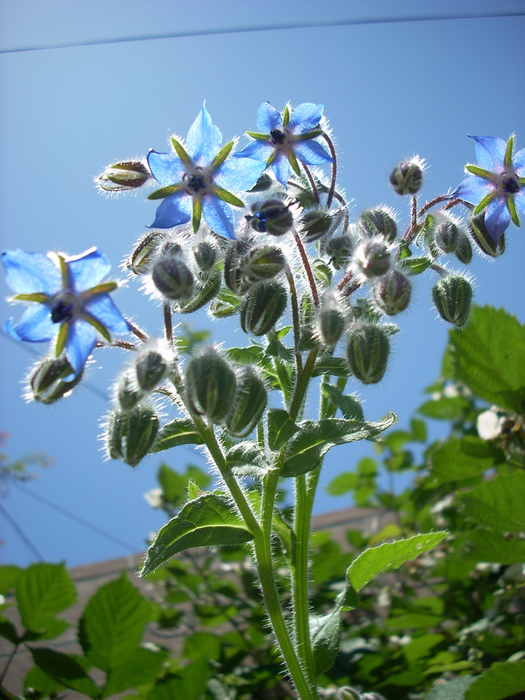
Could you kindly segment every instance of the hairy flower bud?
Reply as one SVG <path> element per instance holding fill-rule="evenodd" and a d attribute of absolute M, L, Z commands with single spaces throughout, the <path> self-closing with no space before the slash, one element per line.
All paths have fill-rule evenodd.
<path fill-rule="evenodd" d="M 139 188 L 145 184 L 151 177 L 151 173 L 144 163 L 137 161 L 123 161 L 108 166 L 95 180 L 96 184 L 101 190 L 109 192 L 123 192 Z"/>
<path fill-rule="evenodd" d="M 202 271 L 207 272 L 211 270 L 217 260 L 217 247 L 208 240 L 202 240 L 193 247 L 193 254 L 198 267 Z"/>
<path fill-rule="evenodd" d="M 186 264 L 180 259 L 172 255 L 167 255 L 157 259 L 153 266 L 152 273 L 152 281 L 159 292 L 168 299 L 177 301 L 189 299 L 192 295 L 194 290 L 194 278 L 193 274 Z"/>
<path fill-rule="evenodd" d="M 82 377 L 82 372 L 68 382 L 64 378 L 73 375 L 73 370 L 64 356 L 58 358 L 47 358 L 38 364 L 31 374 L 29 379 L 30 389 L 29 397 L 45 404 L 51 404 L 68 395 L 72 390 L 80 381 Z"/>
<path fill-rule="evenodd" d="M 313 349 L 319 346 L 319 338 L 313 326 L 306 325 L 300 327 L 300 336 L 298 346 L 299 351 L 308 351 Z"/>
<path fill-rule="evenodd" d="M 325 253 L 330 257 L 333 267 L 338 270 L 346 267 L 351 258 L 354 249 L 354 245 L 351 237 L 347 235 L 343 235 L 339 236 L 334 236 L 328 239 L 325 246 Z"/>
<path fill-rule="evenodd" d="M 472 286 L 468 279 L 459 274 L 449 274 L 437 281 L 432 290 L 432 298 L 441 318 L 459 327 L 463 326 L 468 320 L 472 298 Z"/>
<path fill-rule="evenodd" d="M 333 294 L 328 294 L 324 298 L 318 311 L 317 320 L 317 324 L 318 336 L 321 342 L 325 347 L 332 348 L 335 346 L 345 330 L 347 319 L 344 312 L 345 308 L 339 295 Z"/>
<path fill-rule="evenodd" d="M 468 235 L 464 232 L 460 230 L 459 234 L 456 248 L 454 253 L 458 260 L 464 264 L 469 264 L 472 259 L 472 246 L 469 239 Z"/>
<path fill-rule="evenodd" d="M 227 287 L 233 292 L 238 295 L 244 294 L 251 285 L 244 277 L 243 272 L 240 266 L 240 261 L 243 256 L 247 254 L 251 246 L 250 242 L 246 240 L 237 240 L 231 242 L 226 252 L 224 264 L 224 280 Z"/>
<path fill-rule="evenodd" d="M 397 194 L 402 195 L 415 195 L 420 189 L 422 184 L 424 165 L 424 161 L 417 156 L 402 162 L 394 168 L 389 177 L 390 183 Z"/>
<path fill-rule="evenodd" d="M 138 384 L 136 374 L 133 370 L 133 368 L 128 368 L 120 378 L 117 387 L 117 398 L 120 408 L 125 411 L 130 410 L 136 406 L 141 401 L 144 396 L 144 392 Z"/>
<path fill-rule="evenodd" d="M 406 309 L 409 303 L 411 295 L 411 283 L 407 277 L 397 270 L 393 269 L 381 277 L 377 279 L 373 287 L 373 298 L 375 302 L 382 311 L 388 315 L 394 315 Z"/>
<path fill-rule="evenodd" d="M 252 333 L 257 336 L 265 335 L 272 329 L 283 313 L 285 309 L 287 301 L 287 294 L 285 289 L 282 285 L 275 281 L 258 284 L 252 287 L 246 294 L 241 305 L 240 316 L 240 321 L 243 331 L 247 333 Z"/>
<path fill-rule="evenodd" d="M 256 282 L 271 279 L 283 271 L 286 264 L 285 256 L 280 248 L 274 245 L 268 245 L 262 244 L 253 246 L 240 260 L 239 263 L 243 276 L 253 282 Z"/>
<path fill-rule="evenodd" d="M 158 248 L 165 235 L 157 231 L 151 231 L 143 236 L 136 245 L 126 263 L 127 268 L 137 275 L 143 274 L 150 271 L 152 262 L 156 256 Z"/>
<path fill-rule="evenodd" d="M 388 245 L 383 240 L 375 238 L 366 240 L 358 246 L 352 258 L 352 263 L 357 271 L 369 279 L 383 275 L 389 270 L 391 263 L 391 253 Z"/>
<path fill-rule="evenodd" d="M 335 231 L 339 225 L 343 217 L 343 213 L 341 209 L 327 210 L 319 207 L 310 210 L 303 213 L 300 220 L 300 229 L 303 240 L 307 243 L 315 241 Z"/>
<path fill-rule="evenodd" d="M 135 363 L 135 369 L 138 386 L 145 392 L 153 391 L 164 379 L 168 371 L 169 367 L 167 357 L 157 349 L 153 348 L 148 348 L 140 353 Z"/>
<path fill-rule="evenodd" d="M 221 423 L 231 408 L 236 389 L 236 378 L 234 370 L 230 367 L 226 360 L 221 357 L 214 348 L 210 346 L 200 355 L 191 359 L 186 369 L 185 380 L 186 395 L 191 408 L 196 414 L 205 414 L 212 423 Z"/>
<path fill-rule="evenodd" d="M 268 397 L 265 385 L 257 371 L 249 365 L 242 368 L 237 378 L 237 388 L 231 409 L 225 420 L 225 427 L 230 434 L 236 437 L 244 437 L 251 433 L 259 421 L 266 406 Z"/>
<path fill-rule="evenodd" d="M 156 411 L 152 405 L 140 404 L 130 411 L 122 411 L 117 408 L 110 412 L 106 426 L 104 438 L 108 455 L 113 459 L 123 459 L 125 463 L 133 467 L 137 465 L 149 452 L 156 438 L 159 427 L 159 419 Z"/>
<path fill-rule="evenodd" d="M 468 224 L 468 228 L 472 238 L 482 252 L 491 257 L 496 258 L 505 252 L 505 235 L 503 233 L 496 244 L 486 226 L 485 219 L 485 210 L 477 215 L 469 219 Z"/>
<path fill-rule="evenodd" d="M 460 234 L 459 228 L 455 220 L 445 214 L 436 215 L 435 225 L 432 230 L 433 236 L 433 241 L 439 250 L 446 254 L 454 252 L 457 247 Z"/>
<path fill-rule="evenodd" d="M 382 237 L 388 242 L 392 242 L 396 239 L 397 233 L 397 225 L 392 213 L 388 208 L 382 207 L 377 207 L 379 208 L 366 210 L 362 213 L 358 223 L 358 228 L 359 232 L 363 238 L 373 238 Z"/>
<path fill-rule="evenodd" d="M 267 233 L 276 236 L 281 236 L 288 232 L 293 226 L 293 216 L 288 205 L 278 199 L 269 199 L 256 202 L 251 206 L 252 215 L 245 215 L 252 227 L 256 231 L 260 233 Z"/>
<path fill-rule="evenodd" d="M 256 184 L 248 191 L 252 193 L 266 191 L 273 185 L 274 181 L 268 174 L 263 172 L 256 182 Z"/>
<path fill-rule="evenodd" d="M 371 324 L 365 324 L 351 332 L 348 338 L 346 354 L 348 363 L 354 376 L 365 384 L 371 384 L 379 382 L 383 377 L 386 370 L 390 349 L 390 343 L 387 333 L 379 326 Z"/>

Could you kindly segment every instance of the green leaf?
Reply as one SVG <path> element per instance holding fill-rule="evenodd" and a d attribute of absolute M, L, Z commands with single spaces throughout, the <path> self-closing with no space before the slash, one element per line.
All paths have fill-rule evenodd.
<path fill-rule="evenodd" d="M 228 449 L 226 453 L 226 461 L 229 466 L 234 467 L 243 466 L 247 465 L 257 467 L 263 467 L 265 462 L 265 456 L 258 444 L 253 441 L 243 441 Z"/>
<path fill-rule="evenodd" d="M 291 420 L 287 411 L 283 409 L 269 409 L 267 413 L 268 429 L 268 443 L 271 450 L 276 451 L 286 444 L 293 435 L 299 431 L 299 427 Z"/>
<path fill-rule="evenodd" d="M 341 358 L 326 356 L 318 359 L 315 365 L 312 375 L 314 377 L 322 375 L 329 375 L 343 377 L 348 377 L 350 373 L 349 367 L 345 360 Z"/>
<path fill-rule="evenodd" d="M 366 550 L 352 562 L 347 571 L 347 578 L 354 590 L 358 592 L 375 577 L 384 572 L 398 567 L 405 562 L 414 559 L 422 553 L 430 550 L 440 543 L 446 536 L 447 532 L 440 532 L 417 535 L 413 537 L 390 543 L 386 543 Z"/>
<path fill-rule="evenodd" d="M 13 644 L 18 644 L 20 640 L 16 629 L 14 625 L 11 621 L 6 618 L 2 616 L 0 619 L 0 636 L 8 640 Z"/>
<path fill-rule="evenodd" d="M 515 662 L 499 662 L 495 663 L 480 677 L 470 686 L 465 694 L 465 700 L 497 700 L 502 700 L 525 690 L 525 660 L 520 660 Z"/>
<path fill-rule="evenodd" d="M 462 515 L 477 524 L 504 532 L 520 532 L 525 531 L 525 472 L 517 471 L 511 474 L 502 475 L 481 484 L 467 493 L 458 495 L 458 501 L 463 504 L 464 508 Z"/>
<path fill-rule="evenodd" d="M 73 605 L 76 601 L 76 592 L 74 584 L 63 564 L 55 564 L 40 563 L 32 565 L 20 574 L 16 587 L 16 598 L 23 625 L 26 629 L 38 634 L 38 638 L 51 638 L 63 632 L 70 625 L 64 621 L 56 619 L 55 614 Z M 29 634 L 29 638 L 35 636 Z"/>
<path fill-rule="evenodd" d="M 402 262 L 403 270 L 412 275 L 418 275 L 424 272 L 429 268 L 432 263 L 432 259 L 428 257 L 411 257 L 405 258 Z"/>
<path fill-rule="evenodd" d="M 137 688 L 142 685 L 153 682 L 161 673 L 163 665 L 170 653 L 166 650 L 155 651 L 151 649 L 138 647 L 126 660 L 123 664 L 110 670 L 102 694 L 102 698 L 106 698 L 131 688 Z"/>
<path fill-rule="evenodd" d="M 341 412 L 346 419 L 356 419 L 360 421 L 364 421 L 364 414 L 360 399 L 356 394 L 350 395 L 344 395 L 342 391 L 333 385 L 323 382 L 322 387 L 323 393 L 329 397 L 332 402 Z"/>
<path fill-rule="evenodd" d="M 99 688 L 87 674 L 83 666 L 84 660 L 80 657 L 60 653 L 51 649 L 41 648 L 30 648 L 34 663 L 43 671 L 54 680 L 66 687 L 93 698 L 99 697 Z"/>
<path fill-rule="evenodd" d="M 360 480 L 358 474 L 354 472 L 346 472 L 337 476 L 327 485 L 325 489 L 328 494 L 332 496 L 340 496 L 354 489 L 358 486 Z"/>
<path fill-rule="evenodd" d="M 474 676 L 466 675 L 447 682 L 432 689 L 426 697 L 425 695 L 425 700 L 464 700 L 465 696 L 465 692 L 468 688 L 476 679 Z"/>
<path fill-rule="evenodd" d="M 210 301 L 216 297 L 220 290 L 222 282 L 220 274 L 215 273 L 208 276 L 204 284 L 199 287 L 192 299 L 184 304 L 179 304 L 178 312 L 185 314 L 194 312 L 206 305 Z"/>
<path fill-rule="evenodd" d="M 194 423 L 189 419 L 179 418 L 171 421 L 163 426 L 159 431 L 154 444 L 150 452 L 153 453 L 160 452 L 176 446 L 188 444 L 195 444 L 199 445 L 204 443 L 202 439 L 196 430 Z"/>
<path fill-rule="evenodd" d="M 0 594 L 5 595 L 11 592 L 15 588 L 17 580 L 24 570 L 15 565 L 4 565 L 0 567 Z"/>
<path fill-rule="evenodd" d="M 150 546 L 141 572 L 142 576 L 146 575 L 177 553 L 190 548 L 204 546 L 239 545 L 252 540 L 253 536 L 246 527 L 245 523 L 234 510 L 229 500 L 225 497 L 212 494 L 207 494 L 187 503 L 172 520 L 167 523 L 158 533 L 154 543 Z"/>
<path fill-rule="evenodd" d="M 516 318 L 502 309 L 496 309 L 486 306 L 482 308 L 477 307 L 472 310 L 469 323 L 462 331 L 456 330 L 450 332 L 450 340 L 455 378 L 465 383 L 476 395 L 490 403 L 523 414 L 525 409 L 525 329 Z"/>
<path fill-rule="evenodd" d="M 332 666 L 339 650 L 341 634 L 341 610 L 337 609 L 331 613 L 321 616 L 317 616 L 311 615 L 309 619 L 311 641 L 313 649 L 316 675 L 327 672 Z"/>
<path fill-rule="evenodd" d="M 186 666 L 175 675 L 170 675 L 160 680 L 148 694 L 148 700 L 173 700 L 176 698 L 180 698 L 184 700 L 200 700 L 206 691 L 206 687 L 210 673 L 208 662 L 206 658 L 200 658 Z"/>
<path fill-rule="evenodd" d="M 475 563 L 480 562 L 493 562 L 507 565 L 521 563 L 525 562 L 525 540 L 514 537 L 508 537 L 502 533 L 496 532 L 489 530 L 478 530 L 458 535 L 455 544 L 458 546 L 463 545 L 462 558 L 469 560 Z"/>
<path fill-rule="evenodd" d="M 460 396 L 453 397 L 442 397 L 438 399 L 425 402 L 418 408 L 418 412 L 423 415 L 431 418 L 443 420 L 453 420 L 460 417 L 465 410 L 469 409 L 469 404 L 468 400 Z"/>
<path fill-rule="evenodd" d="M 28 688 L 44 693 L 46 697 L 52 693 L 57 693 L 67 688 L 63 684 L 53 678 L 42 670 L 39 666 L 33 665 L 24 678 L 24 690 L 27 691 Z M 30 695 L 26 692 L 26 698 Z"/>
<path fill-rule="evenodd" d="M 184 473 L 180 473 L 174 470 L 165 464 L 162 464 L 157 473 L 157 478 L 163 492 L 164 498 L 175 506 L 179 506 L 186 496 L 189 483 L 194 481 L 200 489 L 204 489 L 211 483 L 212 479 L 210 475 L 194 465 L 188 465 Z"/>
<path fill-rule="evenodd" d="M 305 473 L 317 467 L 324 456 L 333 446 L 375 437 L 391 425 L 396 418 L 392 412 L 388 417 L 376 423 L 372 423 L 353 420 L 329 418 L 318 421 L 304 421 L 299 424 L 300 431 L 291 437 L 287 444 L 283 468 L 280 476 L 290 477 Z"/>
<path fill-rule="evenodd" d="M 431 467 L 428 479 L 428 485 L 433 487 L 440 484 L 464 480 L 482 474 L 505 460 L 501 451 L 482 439 L 474 436 L 466 436 L 462 438 L 453 438 L 442 444 L 430 454 Z"/>
<path fill-rule="evenodd" d="M 145 627 L 151 617 L 151 605 L 129 581 L 124 572 L 119 578 L 104 585 L 91 597 L 84 611 L 80 624 L 80 641 L 86 656 L 92 664 L 107 672 L 120 667 L 134 656 L 142 639 Z"/>

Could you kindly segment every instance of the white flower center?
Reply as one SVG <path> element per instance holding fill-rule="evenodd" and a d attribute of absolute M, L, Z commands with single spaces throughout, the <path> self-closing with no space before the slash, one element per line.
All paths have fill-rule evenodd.
<path fill-rule="evenodd" d="M 202 196 L 208 194 L 212 181 L 212 175 L 206 170 L 199 166 L 195 166 L 185 173 L 182 179 L 185 184 L 185 192 L 191 196 L 197 195 Z"/>

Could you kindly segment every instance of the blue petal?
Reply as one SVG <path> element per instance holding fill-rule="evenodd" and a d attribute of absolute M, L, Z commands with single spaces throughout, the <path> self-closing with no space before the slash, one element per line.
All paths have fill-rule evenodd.
<path fill-rule="evenodd" d="M 210 115 L 203 104 L 200 112 L 190 129 L 186 140 L 188 153 L 192 159 L 200 165 L 206 165 L 210 164 L 220 148 L 222 141 L 222 135 L 219 128 L 212 123 Z"/>
<path fill-rule="evenodd" d="M 149 167 L 153 176 L 162 187 L 176 184 L 182 181 L 183 175 L 187 166 L 178 156 L 170 153 L 158 153 L 151 149 L 147 158 Z"/>
<path fill-rule="evenodd" d="M 93 326 L 80 319 L 73 324 L 69 326 L 66 344 L 66 357 L 74 372 L 74 376 L 77 376 L 82 370 L 97 341 L 97 333 Z"/>
<path fill-rule="evenodd" d="M 264 170 L 266 166 L 265 161 L 248 158 L 228 158 L 220 167 L 216 172 L 214 178 L 214 183 L 223 188 L 228 190 L 241 191 L 246 191 L 253 187 Z"/>
<path fill-rule="evenodd" d="M 238 158 L 248 158 L 261 161 L 266 162 L 272 153 L 274 148 L 268 141 L 254 140 L 247 145 L 243 150 L 234 154 Z"/>
<path fill-rule="evenodd" d="M 131 326 L 121 314 L 108 294 L 101 294 L 88 299 L 84 306 L 84 310 L 94 317 L 109 330 L 117 334 L 126 333 L 131 330 Z"/>
<path fill-rule="evenodd" d="M 192 197 L 183 191 L 166 197 L 156 211 L 156 217 L 154 223 L 148 228 L 171 228 L 175 226 L 189 222 L 191 218 L 192 204 Z"/>
<path fill-rule="evenodd" d="M 277 180 L 286 187 L 290 173 L 291 166 L 287 157 L 283 152 L 278 152 L 274 160 L 271 165 L 271 168 L 273 171 Z"/>
<path fill-rule="evenodd" d="M 293 110 L 291 118 L 287 128 L 288 128 L 291 133 L 297 134 L 301 134 L 309 132 L 317 126 L 321 120 L 323 113 L 324 105 L 317 105 L 310 103 L 303 103 Z"/>
<path fill-rule="evenodd" d="M 471 204 L 477 204 L 488 194 L 489 194 L 495 190 L 494 184 L 481 177 L 470 175 L 462 181 L 458 187 L 450 195 L 451 198 L 459 198 Z"/>
<path fill-rule="evenodd" d="M 97 248 L 92 248 L 79 255 L 68 258 L 66 261 L 70 277 L 70 282 L 74 290 L 79 293 L 87 290 L 99 284 L 109 272 L 111 268 L 110 262 L 102 251 Z"/>
<path fill-rule="evenodd" d="M 309 140 L 301 141 L 294 144 L 293 147 L 294 152 L 298 160 L 304 163 L 313 165 L 326 163 L 327 162 L 333 162 L 332 158 L 323 147 L 321 144 L 310 138 Z"/>
<path fill-rule="evenodd" d="M 514 201 L 518 214 L 525 217 L 525 191 L 522 189 L 520 192 L 514 195 Z"/>
<path fill-rule="evenodd" d="M 6 282 L 15 293 L 22 294 L 43 293 L 51 296 L 62 289 L 62 280 L 60 270 L 47 255 L 40 253 L 32 253 L 19 250 L 2 252 L 2 261 L 4 265 L 6 276 Z"/>
<path fill-rule="evenodd" d="M 525 149 L 522 149 L 514 155 L 513 160 L 513 165 L 519 177 L 525 177 Z"/>
<path fill-rule="evenodd" d="M 502 171 L 504 167 L 504 159 L 507 145 L 505 141 L 499 137 L 483 136 L 471 136 L 476 142 L 475 146 L 478 165 L 488 171 L 498 173 Z"/>
<path fill-rule="evenodd" d="M 202 205 L 203 217 L 210 228 L 216 233 L 224 237 L 233 239 L 235 238 L 233 224 L 234 216 L 230 206 L 215 196 L 211 195 L 203 198 Z"/>
<path fill-rule="evenodd" d="M 261 133 L 270 134 L 271 130 L 281 128 L 283 124 L 281 115 L 269 102 L 265 102 L 259 107 L 257 118 L 257 127 Z"/>
<path fill-rule="evenodd" d="M 13 326 L 11 320 L 6 323 L 4 329 L 10 336 L 16 339 L 32 342 L 42 342 L 51 340 L 57 333 L 59 328 L 59 324 L 54 324 L 51 319 L 50 308 L 44 304 L 34 303 L 26 309 L 17 325 Z"/>
<path fill-rule="evenodd" d="M 499 239 L 509 225 L 511 220 L 510 214 L 505 197 L 500 197 L 489 204 L 486 211 L 485 220 L 486 227 L 495 243 L 497 243 Z"/>

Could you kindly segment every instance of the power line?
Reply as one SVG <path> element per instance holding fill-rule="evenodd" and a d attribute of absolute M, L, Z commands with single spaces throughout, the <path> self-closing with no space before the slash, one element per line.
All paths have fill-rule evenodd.
<path fill-rule="evenodd" d="M 446 14 L 429 16 L 417 15 L 402 17 L 388 17 L 356 19 L 344 19 L 336 21 L 324 21 L 238 27 L 232 27 L 224 29 L 192 30 L 158 34 L 142 35 L 109 39 L 90 40 L 49 45 L 31 46 L 0 50 L 0 54 L 7 54 L 72 48 L 147 41 L 153 41 L 166 39 L 199 37 L 274 31 L 347 26 L 355 26 L 389 24 L 476 19 L 508 18 L 525 16 L 525 11 L 506 13 L 470 13 L 458 15 L 452 15 Z"/>
<path fill-rule="evenodd" d="M 11 526 L 20 538 L 32 553 L 35 558 L 40 561 L 44 561 L 42 556 L 36 547 L 31 541 L 25 534 L 14 518 L 14 517 L 9 514 L 0 501 L 0 511 Z"/>

